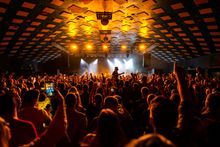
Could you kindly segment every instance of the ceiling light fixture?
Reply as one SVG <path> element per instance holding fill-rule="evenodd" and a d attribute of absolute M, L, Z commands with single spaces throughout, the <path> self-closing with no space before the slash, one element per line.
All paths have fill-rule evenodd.
<path fill-rule="evenodd" d="M 96 16 L 98 20 L 101 20 L 101 24 L 104 25 L 106 25 L 110 22 L 108 21 L 112 19 L 112 12 L 107 12 L 103 11 L 105 12 L 96 12 Z"/>

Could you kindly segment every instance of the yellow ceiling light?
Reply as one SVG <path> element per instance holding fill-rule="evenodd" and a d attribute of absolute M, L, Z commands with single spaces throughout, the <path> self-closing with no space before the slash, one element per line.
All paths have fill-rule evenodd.
<path fill-rule="evenodd" d="M 72 44 L 71 47 L 71 51 L 76 51 L 78 48 L 79 47 L 75 44 Z"/>
<path fill-rule="evenodd" d="M 108 51 L 108 45 L 107 44 L 104 44 L 102 45 L 103 51 Z"/>
<path fill-rule="evenodd" d="M 93 48 L 92 44 L 87 44 L 86 47 L 86 49 L 91 50 Z"/>
<path fill-rule="evenodd" d="M 139 49 L 141 52 L 145 52 L 146 48 L 146 45 L 144 44 L 139 44 Z"/>
<path fill-rule="evenodd" d="M 121 45 L 121 48 L 124 52 L 127 48 L 127 46 L 125 45 Z"/>

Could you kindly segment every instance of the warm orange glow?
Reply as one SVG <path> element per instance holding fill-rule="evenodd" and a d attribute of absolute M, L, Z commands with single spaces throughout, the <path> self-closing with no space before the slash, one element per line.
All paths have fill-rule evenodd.
<path fill-rule="evenodd" d="M 78 47 L 76 44 L 72 44 L 71 46 L 71 50 L 74 51 L 75 51 L 79 48 Z"/>
<path fill-rule="evenodd" d="M 127 46 L 126 45 L 122 45 L 121 48 L 122 50 L 126 50 L 127 48 Z"/>
<path fill-rule="evenodd" d="M 91 26 L 84 26 L 84 30 L 86 34 L 87 35 L 91 35 L 93 32 L 93 30 Z"/>
<path fill-rule="evenodd" d="M 86 47 L 89 51 L 90 50 L 94 47 L 90 44 L 87 44 Z"/>
<path fill-rule="evenodd" d="M 103 44 L 102 47 L 104 51 L 108 51 L 108 45 L 107 44 Z"/>
<path fill-rule="evenodd" d="M 129 25 L 123 25 L 122 28 L 122 32 L 124 32 L 125 33 L 129 31 L 130 27 Z"/>
<path fill-rule="evenodd" d="M 146 45 L 144 44 L 140 44 L 139 46 L 139 50 L 142 52 L 144 52 L 146 48 Z"/>
<path fill-rule="evenodd" d="M 71 37 L 76 36 L 77 32 L 76 24 L 72 22 L 70 22 L 69 25 L 69 34 Z"/>
<path fill-rule="evenodd" d="M 142 37 L 146 38 L 148 35 L 148 28 L 146 27 L 141 27 L 139 31 L 139 35 Z"/>

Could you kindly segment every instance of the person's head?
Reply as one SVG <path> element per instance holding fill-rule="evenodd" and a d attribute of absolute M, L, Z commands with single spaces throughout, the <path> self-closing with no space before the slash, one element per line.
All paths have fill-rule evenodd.
<path fill-rule="evenodd" d="M 130 82 L 127 80 L 126 80 L 124 85 L 126 86 L 124 87 L 129 87 L 130 86 Z"/>
<path fill-rule="evenodd" d="M 98 93 L 98 95 L 97 93 L 94 97 L 94 101 L 96 105 L 101 106 L 103 105 L 103 96 L 102 95 Z"/>
<path fill-rule="evenodd" d="M 82 104 L 79 92 L 77 88 L 75 87 L 77 86 L 73 86 L 68 89 L 68 93 L 66 94 L 71 93 L 72 93 L 76 94 L 77 98 L 77 105 L 78 107 L 82 107 Z"/>
<path fill-rule="evenodd" d="M 158 95 L 157 97 L 152 100 L 156 100 L 153 102 L 151 102 L 150 107 L 150 122 L 155 131 L 160 130 L 169 130 L 175 127 L 177 123 L 177 118 L 178 114 L 175 108 L 175 106 L 171 100 L 169 99 L 164 98 L 160 98 Z"/>
<path fill-rule="evenodd" d="M 89 81 L 89 84 L 88 82 L 89 89 L 92 89 L 94 82 L 93 81 Z"/>
<path fill-rule="evenodd" d="M 86 84 L 84 84 L 82 89 L 85 93 L 86 92 L 89 90 L 89 86 Z"/>
<path fill-rule="evenodd" d="M 211 93 L 207 95 L 205 102 L 205 111 L 207 111 L 213 113 L 220 113 L 220 93 Z"/>
<path fill-rule="evenodd" d="M 13 93 L 8 91 L 0 95 L 0 116 L 6 119 L 10 119 L 14 117 L 15 116 L 17 116 L 17 109 L 18 105 L 16 99 L 13 94 Z"/>
<path fill-rule="evenodd" d="M 0 117 L 0 147 L 7 147 L 10 145 L 8 144 L 11 137 L 10 128 L 9 127 L 9 123 L 7 123 L 4 119 Z"/>
<path fill-rule="evenodd" d="M 33 89 L 35 90 L 30 90 L 25 93 L 23 97 L 23 102 L 22 102 L 24 106 L 26 105 L 30 106 L 28 105 L 34 106 L 37 102 L 39 98 L 40 94 L 39 90 Z"/>
<path fill-rule="evenodd" d="M 147 83 L 147 76 L 143 76 L 142 79 L 142 83 Z"/>
<path fill-rule="evenodd" d="M 118 71 L 118 67 L 115 67 L 115 71 Z"/>
<path fill-rule="evenodd" d="M 119 143 L 122 142 L 124 135 L 122 130 L 121 127 L 119 119 L 116 113 L 110 109 L 102 109 L 98 117 L 97 123 L 97 127 L 96 129 L 97 133 L 97 137 L 98 137 L 100 142 L 102 145 L 103 146 L 111 147 L 115 146 L 119 146 Z"/>
<path fill-rule="evenodd" d="M 150 105 L 152 100 L 156 97 L 156 95 L 151 93 L 151 94 L 148 95 L 146 99 L 146 101 L 149 107 L 149 105 Z"/>
<path fill-rule="evenodd" d="M 96 90 L 96 94 L 98 94 L 98 93 L 102 95 L 103 95 L 103 88 L 102 87 L 98 87 Z"/>
<path fill-rule="evenodd" d="M 66 88 L 66 84 L 64 82 L 61 82 L 57 83 L 57 85 L 58 89 L 63 90 L 67 89 Z"/>
<path fill-rule="evenodd" d="M 76 93 L 74 92 L 78 92 L 78 91 L 76 87 L 77 86 L 72 86 L 68 89 L 68 93 L 71 92 Z"/>
<path fill-rule="evenodd" d="M 65 98 L 65 100 L 67 108 L 75 108 L 77 104 L 77 98 L 76 94 L 72 93 L 68 93 Z"/>
<path fill-rule="evenodd" d="M 122 97 L 119 95 L 115 95 L 112 97 L 114 97 L 118 100 L 118 104 L 122 104 Z"/>
<path fill-rule="evenodd" d="M 135 90 L 139 90 L 139 84 L 137 83 L 133 83 L 133 89 Z"/>
<path fill-rule="evenodd" d="M 147 87 L 142 87 L 141 90 L 142 98 L 145 99 L 147 97 L 149 90 Z"/>
<path fill-rule="evenodd" d="M 110 132 L 113 131 L 118 131 L 114 129 L 118 129 L 118 128 L 120 125 L 119 119 L 116 113 L 110 109 L 102 109 L 98 117 L 97 128 L 98 126 L 97 130 L 98 129 L 97 131 L 100 133 L 109 133 L 110 130 Z"/>
<path fill-rule="evenodd" d="M 47 96 L 45 93 L 40 93 L 39 100 L 39 102 L 42 102 L 46 100 Z"/>
<path fill-rule="evenodd" d="M 118 106 L 119 102 L 118 104 L 118 99 L 113 96 L 107 96 L 104 100 L 104 107 L 107 108 L 114 110 L 117 110 Z"/>
<path fill-rule="evenodd" d="M 131 142 L 126 145 L 126 147 L 176 147 L 172 142 L 163 136 L 159 134 L 147 134 L 142 136 L 137 139 L 132 140 Z"/>

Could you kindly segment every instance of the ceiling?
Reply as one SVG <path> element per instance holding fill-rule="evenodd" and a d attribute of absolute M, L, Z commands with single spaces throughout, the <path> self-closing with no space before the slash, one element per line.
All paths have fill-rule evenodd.
<path fill-rule="evenodd" d="M 45 62 L 49 60 L 53 60 L 61 55 L 64 51 L 75 56 L 80 56 L 84 55 L 93 56 L 101 56 L 107 53 L 109 56 L 119 54 L 141 54 L 144 52 L 149 52 L 156 58 L 169 62 L 193 58 L 210 54 L 220 53 L 220 2 L 217 0 L 0 0 L 0 54 L 5 55 L 11 58 L 20 59 L 29 62 Z M 97 19 L 96 12 L 105 12 L 111 12 L 112 17 L 107 25 L 102 25 L 100 20 Z M 103 42 L 107 42 L 109 51 L 103 51 L 102 46 Z M 102 35 L 100 30 L 109 30 L 108 34 Z M 76 44 L 78 49 L 74 51 L 71 47 L 72 44 Z M 146 48 L 139 49 L 138 44 L 144 44 Z M 89 42 L 93 49 L 87 49 L 86 46 Z M 126 45 L 127 47 L 122 50 L 121 45 Z M 108 39 L 104 41 L 105 35 Z"/>

